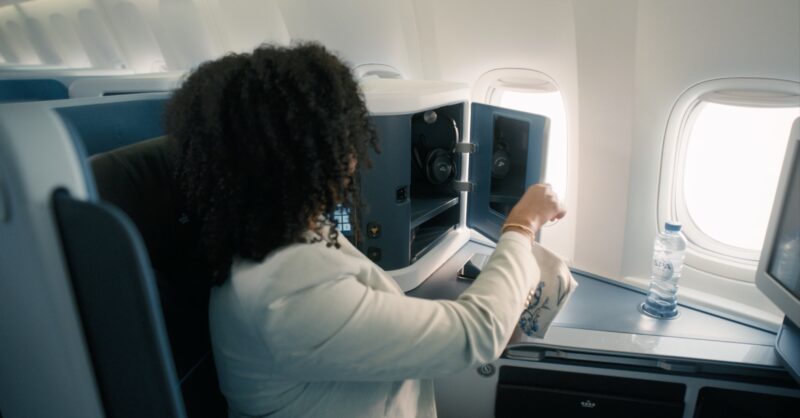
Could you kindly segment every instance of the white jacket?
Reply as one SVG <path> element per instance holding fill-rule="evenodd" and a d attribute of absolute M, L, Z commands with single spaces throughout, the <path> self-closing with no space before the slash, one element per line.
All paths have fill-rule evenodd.
<path fill-rule="evenodd" d="M 512 231 L 502 235 L 492 256 L 475 282 L 455 301 L 422 299 L 405 296 L 393 279 L 342 237 L 340 249 L 328 248 L 324 242 L 312 244 L 294 244 L 271 253 L 261 262 L 235 261 L 229 281 L 211 291 L 210 319 L 213 348 L 221 388 L 228 401 L 231 417 L 273 416 L 280 417 L 436 417 L 432 378 L 493 361 L 501 355 L 519 319 L 529 292 L 538 282 L 540 273 L 528 237 Z"/>

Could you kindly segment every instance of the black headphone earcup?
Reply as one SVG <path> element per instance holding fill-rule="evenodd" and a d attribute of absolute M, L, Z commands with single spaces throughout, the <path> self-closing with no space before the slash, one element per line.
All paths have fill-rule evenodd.
<path fill-rule="evenodd" d="M 503 149 L 496 149 L 492 156 L 492 166 L 491 170 L 493 178 L 501 179 L 507 176 L 511 168 L 511 164 L 510 157 L 507 151 Z"/>
<path fill-rule="evenodd" d="M 440 148 L 437 148 L 428 153 L 426 160 L 426 176 L 429 182 L 434 185 L 440 185 L 446 183 L 454 177 L 455 167 L 452 154 Z"/>

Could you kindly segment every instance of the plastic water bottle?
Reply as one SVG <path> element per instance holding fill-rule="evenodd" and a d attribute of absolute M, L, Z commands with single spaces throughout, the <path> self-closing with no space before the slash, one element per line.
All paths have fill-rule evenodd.
<path fill-rule="evenodd" d="M 657 318 L 672 318 L 677 316 L 677 299 L 678 283 L 682 270 L 685 256 L 686 242 L 680 232 L 681 226 L 678 222 L 668 221 L 665 225 L 665 232 L 657 235 L 654 245 L 651 281 L 648 295 L 641 308 L 644 313 Z"/>

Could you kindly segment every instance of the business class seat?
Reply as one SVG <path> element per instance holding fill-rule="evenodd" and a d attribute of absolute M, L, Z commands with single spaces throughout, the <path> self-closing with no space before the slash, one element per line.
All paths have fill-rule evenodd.
<path fill-rule="evenodd" d="M 163 135 L 162 117 L 166 94 L 153 95 L 78 100 L 79 106 L 51 105 L 81 153 L 89 158 L 85 176 L 94 198 L 87 201 L 75 199 L 63 190 L 53 194 L 53 204 L 63 247 L 104 407 L 110 416 L 225 417 L 227 407 L 218 387 L 208 331 L 208 311 L 209 280 L 202 270 L 202 260 L 197 256 L 196 230 L 183 209 L 172 179 L 176 143 Z"/>
<path fill-rule="evenodd" d="M 168 137 L 160 137 L 92 156 L 90 161 L 100 199 L 112 204 L 126 213 L 136 226 L 145 244 L 156 281 L 176 369 L 181 379 L 181 385 L 188 416 L 225 416 L 226 406 L 217 384 L 216 373 L 210 349 L 210 339 L 208 327 L 208 305 L 210 278 L 202 267 L 204 263 L 198 253 L 198 232 L 185 211 L 173 181 L 174 162 L 178 151 L 176 142 Z"/>
<path fill-rule="evenodd" d="M 73 82 L 86 79 L 111 79 L 122 76 L 130 76 L 132 72 L 125 70 L 107 70 L 52 68 L 35 69 L 22 67 L 18 69 L 0 69 L 0 103 L 13 103 L 37 101 L 66 99 L 70 97 L 70 87 Z"/>

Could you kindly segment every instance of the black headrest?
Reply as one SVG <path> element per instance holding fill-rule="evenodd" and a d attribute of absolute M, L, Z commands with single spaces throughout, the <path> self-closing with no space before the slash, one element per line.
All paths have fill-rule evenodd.
<path fill-rule="evenodd" d="M 177 202 L 178 196 L 173 179 L 174 164 L 178 150 L 176 142 L 169 137 L 158 137 L 97 155 L 90 159 L 91 165 L 100 197 L 120 208 L 133 220 L 144 240 L 152 263 L 157 266 L 175 257 L 176 253 L 182 252 L 178 242 L 182 236 L 181 221 L 185 224 L 188 218 L 182 218 L 182 211 Z"/>

